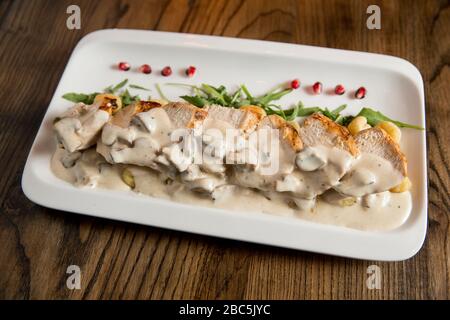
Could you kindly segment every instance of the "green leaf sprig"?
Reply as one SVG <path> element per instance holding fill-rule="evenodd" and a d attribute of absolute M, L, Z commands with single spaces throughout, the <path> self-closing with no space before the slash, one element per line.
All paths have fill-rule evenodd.
<path fill-rule="evenodd" d="M 75 103 L 83 103 L 87 105 L 89 105 L 93 103 L 95 98 L 99 93 L 97 92 L 89 94 L 78 93 L 70 92 L 72 93 L 67 93 L 62 96 L 64 99 Z"/>
<path fill-rule="evenodd" d="M 133 84 L 131 84 L 130 83 L 129 88 L 134 89 L 146 91 L 151 91 L 151 90 L 142 86 L 137 85 Z"/>
<path fill-rule="evenodd" d="M 126 86 L 128 82 L 128 79 L 126 79 L 114 86 L 111 86 L 107 87 L 104 91 L 105 93 L 114 94 L 119 90 Z"/>
<path fill-rule="evenodd" d="M 287 115 L 285 119 L 291 121 L 298 117 L 305 117 L 313 114 L 314 113 L 321 113 L 332 120 L 341 125 L 346 126 L 357 116 L 364 116 L 367 120 L 368 124 L 372 126 L 376 125 L 382 121 L 389 121 L 395 124 L 399 127 L 404 128 L 410 128 L 420 130 L 424 130 L 423 127 L 410 124 L 398 121 L 390 118 L 386 116 L 380 112 L 367 107 L 363 108 L 356 116 L 350 115 L 343 115 L 340 113 L 346 109 L 347 105 L 342 105 L 332 110 L 327 109 L 329 108 L 313 107 L 304 107 L 302 102 L 299 102 L 294 108 L 283 111 Z"/>
<path fill-rule="evenodd" d="M 392 119 L 386 116 L 380 112 L 367 107 L 361 110 L 357 115 L 358 116 L 364 116 L 367 120 L 368 124 L 372 125 L 370 126 L 374 126 L 377 124 L 382 121 L 389 121 L 402 128 L 410 128 L 420 130 L 424 130 L 424 127 L 409 124 L 395 120 Z"/>
<path fill-rule="evenodd" d="M 301 101 L 290 109 L 285 110 L 273 102 L 278 100 L 290 93 L 292 89 L 279 87 L 263 95 L 256 97 L 250 93 L 249 89 L 245 85 L 241 85 L 236 91 L 232 92 L 227 91 L 226 87 L 222 85 L 218 87 L 207 84 L 202 84 L 198 86 L 188 84 L 176 83 L 169 83 L 165 85 L 181 86 L 189 88 L 193 91 L 193 95 L 184 95 L 180 97 L 184 100 L 200 108 L 213 104 L 217 104 L 225 107 L 238 108 L 245 105 L 255 105 L 261 107 L 269 115 L 276 114 L 288 121 L 292 121 L 299 117 L 306 117 L 316 113 L 320 113 L 341 125 L 346 126 L 357 116 L 365 116 L 369 125 L 374 126 L 383 121 L 389 121 L 402 128 L 410 128 L 424 131 L 423 127 L 406 123 L 392 119 L 381 113 L 368 107 L 362 108 L 356 116 L 350 115 L 341 115 L 348 105 L 342 105 L 334 109 L 322 108 L 317 106 L 311 107 L 305 107 Z M 128 80 L 128 78 L 115 85 L 112 85 L 106 88 L 103 93 L 117 94 L 120 90 L 120 95 L 124 107 L 140 100 L 139 95 L 132 95 L 127 88 Z M 102 93 L 96 92 L 88 94 L 71 92 L 63 95 L 63 98 L 69 101 L 77 103 L 92 104 L 96 96 Z M 128 88 L 146 91 L 150 91 L 149 89 L 135 84 L 129 84 Z M 164 94 L 159 84 L 156 84 L 156 88 L 161 97 L 166 100 L 169 100 Z"/>
<path fill-rule="evenodd" d="M 105 88 L 103 92 L 96 92 L 88 94 L 71 92 L 63 95 L 62 97 L 66 100 L 77 103 L 83 103 L 89 105 L 93 103 L 96 96 L 103 93 L 112 94 L 116 94 L 120 96 L 123 105 L 127 106 L 135 102 L 140 101 L 140 95 L 132 95 L 127 88 L 147 91 L 151 90 L 135 84 L 128 84 L 128 79 L 125 79 L 119 83 L 115 85 L 111 85 Z"/>
<path fill-rule="evenodd" d="M 284 96 L 290 93 L 293 89 L 277 89 L 258 97 L 253 96 L 245 85 L 241 85 L 236 91 L 232 92 L 227 91 L 226 87 L 222 85 L 217 87 L 207 84 L 201 84 L 201 86 L 186 85 L 182 84 L 170 83 L 167 85 L 186 86 L 192 89 L 194 94 L 192 95 L 184 95 L 180 97 L 184 100 L 196 106 L 201 108 L 207 105 L 217 104 L 226 107 L 238 108 L 245 105 L 255 105 L 260 107 L 265 110 L 267 114 L 279 114 L 285 118 L 286 116 L 281 107 L 271 102 L 281 99 Z"/>

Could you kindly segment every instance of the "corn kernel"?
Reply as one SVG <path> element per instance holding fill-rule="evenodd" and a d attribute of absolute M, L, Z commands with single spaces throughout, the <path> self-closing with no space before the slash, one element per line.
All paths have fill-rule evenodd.
<path fill-rule="evenodd" d="M 387 121 L 381 121 L 375 126 L 382 129 L 397 143 L 400 143 L 401 137 L 401 132 L 400 128 L 395 125 L 394 123 Z"/>
<path fill-rule="evenodd" d="M 359 132 L 363 130 L 367 129 L 371 127 L 367 122 L 367 120 L 365 117 L 361 116 L 358 116 L 354 118 L 347 127 L 351 134 L 354 136 Z"/>
<path fill-rule="evenodd" d="M 127 184 L 130 188 L 134 189 L 135 187 L 135 181 L 134 177 L 132 173 L 129 169 L 124 169 L 122 172 L 122 173 L 121 177 L 125 184 Z"/>
<path fill-rule="evenodd" d="M 396 193 L 401 193 L 410 190 L 412 186 L 412 184 L 409 178 L 407 177 L 405 177 L 403 181 L 398 185 L 390 189 L 391 192 Z"/>
<path fill-rule="evenodd" d="M 347 206 L 351 206 L 355 204 L 356 202 L 356 198 L 352 197 L 349 197 L 342 199 L 339 201 L 339 205 L 342 206 L 346 207 Z"/>

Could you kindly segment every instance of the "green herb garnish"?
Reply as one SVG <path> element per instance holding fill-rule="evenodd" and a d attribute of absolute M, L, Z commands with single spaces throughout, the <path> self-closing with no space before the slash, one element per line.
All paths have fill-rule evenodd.
<path fill-rule="evenodd" d="M 184 95 L 180 97 L 184 100 L 198 107 L 203 107 L 207 105 L 215 104 L 227 107 L 238 108 L 245 105 L 255 105 L 261 107 L 268 114 L 277 114 L 286 119 L 287 115 L 281 107 L 272 103 L 272 102 L 280 99 L 285 95 L 291 92 L 293 89 L 282 89 L 274 90 L 264 95 L 257 97 L 251 94 L 247 87 L 245 85 L 241 85 L 235 92 L 228 92 L 225 86 L 216 87 L 208 84 L 203 84 L 199 87 L 197 86 L 171 83 L 167 85 L 186 86 L 193 90 L 193 95 Z"/>
<path fill-rule="evenodd" d="M 409 124 L 405 123 L 389 118 L 381 113 L 381 112 L 366 107 L 361 110 L 357 115 L 358 116 L 364 116 L 367 120 L 368 124 L 372 125 L 370 126 L 374 126 L 377 124 L 382 121 L 389 121 L 393 123 L 399 127 L 416 129 L 419 130 L 424 130 L 424 128 L 419 126 Z"/>
<path fill-rule="evenodd" d="M 115 93 L 119 90 L 126 86 L 127 82 L 128 84 L 128 79 L 126 79 L 122 81 L 121 82 L 114 86 L 110 86 L 108 87 L 104 90 L 106 94 L 107 93 L 113 94 Z"/>
<path fill-rule="evenodd" d="M 138 85 L 132 84 L 131 85 L 130 83 L 129 88 L 141 90 L 148 91 L 152 91 L 149 89 Z"/>
<path fill-rule="evenodd" d="M 304 117 L 309 116 L 317 112 L 320 113 L 341 125 L 346 126 L 357 116 L 365 116 L 369 125 L 374 126 L 383 121 L 389 121 L 402 128 L 409 128 L 423 130 L 425 128 L 401 122 L 390 118 L 379 112 L 367 107 L 362 109 L 356 116 L 350 115 L 342 116 L 341 112 L 345 110 L 347 105 L 342 105 L 334 109 L 322 108 L 317 106 L 311 107 L 305 107 L 301 101 L 291 109 L 284 110 L 278 105 L 273 103 L 291 92 L 291 88 L 284 89 L 279 87 L 261 96 L 257 97 L 251 94 L 249 90 L 245 85 L 241 85 L 236 91 L 232 92 L 227 91 L 226 87 L 222 85 L 218 87 L 207 84 L 203 84 L 199 87 L 194 85 L 178 83 L 169 83 L 165 85 L 181 86 L 192 89 L 192 95 L 183 95 L 180 98 L 200 108 L 213 104 L 217 104 L 226 107 L 238 108 L 245 105 L 253 105 L 261 107 L 268 115 L 276 114 L 288 121 L 292 121 L 299 117 Z M 93 103 L 96 96 L 101 93 L 96 92 L 88 94 L 71 92 L 63 95 L 64 99 L 77 103 L 83 103 L 89 105 Z M 124 107 L 141 100 L 139 95 L 131 95 L 127 88 L 120 95 Z M 128 83 L 127 78 L 116 85 L 107 87 L 103 92 L 113 94 L 126 87 Z M 170 101 L 164 94 L 159 84 L 155 84 L 157 90 L 162 99 Z M 129 88 L 147 91 L 151 90 L 135 84 L 129 84 Z"/>
<path fill-rule="evenodd" d="M 83 103 L 87 105 L 89 105 L 93 103 L 95 98 L 99 93 L 84 94 L 82 93 L 75 93 L 71 92 L 73 93 L 67 93 L 62 96 L 65 99 L 72 102 L 79 103 Z"/>
<path fill-rule="evenodd" d="M 216 88 L 212 86 L 206 84 L 202 84 L 201 88 L 202 90 L 209 98 L 210 99 L 214 101 L 218 104 L 224 106 L 228 105 L 227 104 L 225 99 L 224 94 L 226 94 L 225 89 L 224 87 Z"/>
<path fill-rule="evenodd" d="M 127 88 L 120 96 L 121 99 L 123 104 L 126 106 L 127 106 L 133 103 L 140 101 L 140 99 L 138 95 L 132 96 L 128 90 Z"/>
<path fill-rule="evenodd" d="M 343 116 L 340 115 L 335 121 L 336 123 L 341 125 L 343 126 L 347 126 L 355 117 L 351 115 Z"/>
<path fill-rule="evenodd" d="M 300 103 L 298 103 L 294 108 L 292 112 L 287 116 L 286 115 L 286 120 L 288 121 L 292 121 L 296 119 L 298 116 L 299 112 L 302 107 L 302 104 Z"/>
<path fill-rule="evenodd" d="M 180 96 L 180 98 L 181 98 L 187 102 L 192 104 L 198 107 L 202 108 L 209 103 L 208 102 L 208 101 L 199 96 Z"/>
<path fill-rule="evenodd" d="M 118 95 L 121 98 L 123 106 L 127 106 L 140 100 L 139 95 L 131 95 L 128 89 L 123 90 L 128 84 L 128 78 L 115 85 L 112 85 L 104 89 L 103 93 L 114 94 Z M 72 102 L 76 102 L 77 103 L 81 102 L 87 105 L 93 104 L 95 97 L 102 93 L 96 92 L 91 94 L 75 93 L 67 93 L 63 95 L 63 98 Z M 135 84 L 131 84 L 127 86 L 132 89 L 137 89 L 147 91 L 151 90 Z M 122 90 L 122 92 L 120 93 L 118 92 Z"/>
<path fill-rule="evenodd" d="M 255 99 L 252 101 L 255 105 L 264 106 L 265 106 L 271 102 L 277 100 L 281 99 L 284 96 L 290 93 L 294 89 L 286 89 L 275 92 L 272 92 L 260 97 Z"/>
<path fill-rule="evenodd" d="M 309 116 L 315 113 L 321 113 L 329 118 L 334 121 L 343 117 L 339 114 L 348 106 L 346 105 L 342 105 L 335 109 L 331 110 L 327 108 L 315 107 L 304 107 L 303 103 L 299 102 L 294 108 L 283 111 L 289 116 L 285 119 L 293 120 L 298 117 L 304 117 Z"/>

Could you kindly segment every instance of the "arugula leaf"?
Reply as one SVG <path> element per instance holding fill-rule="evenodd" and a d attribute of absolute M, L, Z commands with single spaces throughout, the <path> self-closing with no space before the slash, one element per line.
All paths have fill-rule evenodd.
<path fill-rule="evenodd" d="M 238 108 L 245 105 L 256 105 L 262 108 L 269 114 L 278 114 L 284 118 L 288 117 L 284 110 L 282 110 L 280 106 L 274 105 L 268 105 L 273 101 L 279 99 L 293 90 L 291 89 L 275 89 L 264 95 L 259 97 L 254 97 L 245 85 L 241 85 L 234 93 L 229 93 L 225 86 L 221 85 L 217 87 L 204 83 L 199 87 L 193 85 L 176 83 L 168 83 L 168 85 L 172 85 L 192 88 L 194 93 L 193 95 L 183 95 L 181 98 L 197 106 L 203 107 L 202 106 L 210 104 L 216 104 L 228 107 Z M 241 96 L 244 94 L 245 97 Z"/>
<path fill-rule="evenodd" d="M 346 109 L 347 105 L 345 104 L 342 105 L 331 111 L 331 113 L 337 116 L 337 117 L 341 114 L 339 113 Z"/>
<path fill-rule="evenodd" d="M 304 117 L 314 114 L 312 113 L 321 112 L 322 110 L 322 109 L 318 107 L 310 107 L 306 108 L 304 107 L 299 109 L 297 116 L 300 117 Z"/>
<path fill-rule="evenodd" d="M 249 101 L 253 101 L 254 99 L 253 97 L 246 86 L 245 85 L 241 85 L 241 88 L 244 93 Z"/>
<path fill-rule="evenodd" d="M 88 97 L 88 95 L 80 93 L 76 93 L 72 92 L 71 93 L 67 93 L 62 96 L 65 99 L 69 101 L 76 102 L 74 103 L 84 102 Z"/>
<path fill-rule="evenodd" d="M 221 92 L 225 89 L 223 86 L 220 88 L 215 88 L 211 86 L 206 84 L 202 84 L 202 88 L 204 92 L 205 92 L 211 97 L 217 100 L 218 104 L 222 105 L 222 106 L 226 105 L 226 103 L 223 96 Z"/>
<path fill-rule="evenodd" d="M 302 102 L 300 101 L 298 105 L 295 107 L 291 109 L 285 111 L 289 116 L 289 118 L 293 117 L 292 113 L 295 113 L 295 117 L 305 117 L 313 114 L 318 112 L 321 113 L 327 117 L 334 121 L 342 117 L 339 113 L 344 110 L 347 106 L 348 105 L 342 105 L 330 111 L 328 108 L 312 107 L 305 108 Z"/>
<path fill-rule="evenodd" d="M 165 85 L 172 86 L 184 87 L 193 88 L 191 89 L 197 88 L 197 86 L 189 84 L 179 83 L 165 83 Z"/>
<path fill-rule="evenodd" d="M 288 111 L 290 111 L 288 116 L 286 116 L 286 120 L 288 121 L 292 121 L 296 119 L 298 116 L 299 112 L 302 107 L 302 105 L 303 104 L 299 103 L 293 108 L 292 112 L 291 110 Z"/>
<path fill-rule="evenodd" d="M 282 97 L 291 92 L 292 92 L 293 89 L 289 88 L 290 89 L 285 89 L 280 91 L 267 94 L 260 98 L 256 99 L 256 103 L 263 106 L 266 105 L 272 101 L 281 99 Z"/>
<path fill-rule="evenodd" d="M 105 92 L 108 93 L 113 94 L 117 92 L 117 91 L 121 89 L 128 83 L 128 79 L 126 79 L 122 81 L 121 82 L 114 86 L 110 86 L 105 89 Z"/>
<path fill-rule="evenodd" d="M 218 87 L 213 87 L 215 86 L 207 85 L 217 91 L 218 93 L 222 95 L 226 94 L 226 87 L 222 85 Z"/>
<path fill-rule="evenodd" d="M 138 85 L 130 84 L 129 86 L 130 88 L 135 89 L 147 91 L 151 91 L 151 90 L 144 87 Z"/>
<path fill-rule="evenodd" d="M 322 109 L 321 113 L 325 116 L 334 121 L 335 119 L 336 121 L 337 116 L 331 112 L 328 108 L 324 108 L 326 109 Z"/>
<path fill-rule="evenodd" d="M 386 116 L 380 112 L 366 107 L 361 110 L 357 115 L 358 116 L 362 116 L 366 117 L 367 121 L 371 126 L 375 126 L 378 123 L 382 121 L 389 121 L 397 125 L 398 127 L 409 128 L 420 130 L 424 130 L 424 128 L 419 126 L 409 124 L 394 120 Z"/>
<path fill-rule="evenodd" d="M 275 114 L 281 117 L 286 120 L 287 118 L 285 111 L 279 106 L 274 104 L 270 104 L 266 106 L 265 105 L 264 109 L 268 115 Z M 274 108 L 276 109 L 273 109 Z"/>
<path fill-rule="evenodd" d="M 88 94 L 78 93 L 70 92 L 72 93 L 67 93 L 62 96 L 64 99 L 72 102 L 79 103 L 83 103 L 87 105 L 89 105 L 93 103 L 95 98 L 99 93 L 95 92 L 95 93 Z"/>
<path fill-rule="evenodd" d="M 198 96 L 190 96 L 184 95 L 186 96 L 181 96 L 179 97 L 190 103 L 196 106 L 201 108 L 208 104 L 208 102 L 204 99 L 201 97 L 197 95 Z"/>
<path fill-rule="evenodd" d="M 129 92 L 127 88 L 125 91 L 125 92 L 120 95 L 121 100 L 124 105 L 127 106 L 135 102 L 140 101 L 140 99 L 138 95 L 132 96 Z"/>
<path fill-rule="evenodd" d="M 238 102 L 238 98 L 242 97 L 241 96 L 242 88 L 239 88 L 233 95 L 231 99 L 230 104 L 233 105 L 237 102 Z"/>
<path fill-rule="evenodd" d="M 342 111 L 348 106 L 344 104 L 330 111 L 328 108 L 322 109 L 322 114 L 334 121 L 335 121 L 341 116 L 340 113 Z"/>
<path fill-rule="evenodd" d="M 351 115 L 346 116 L 342 116 L 340 115 L 335 121 L 336 123 L 341 125 L 343 126 L 347 126 L 355 117 Z"/>

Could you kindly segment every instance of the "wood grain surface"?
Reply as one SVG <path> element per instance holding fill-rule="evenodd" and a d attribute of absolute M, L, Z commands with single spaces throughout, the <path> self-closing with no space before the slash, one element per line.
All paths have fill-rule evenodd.
<path fill-rule="evenodd" d="M 450 295 L 449 189 L 450 93 L 450 1 L 368 1 L 328 0 L 290 1 L 286 0 L 212 1 L 179 0 L 175 1 L 107 0 L 95 1 L 1 0 L 0 8 L 0 298 L 27 299 L 324 299 L 448 299 Z M 424 248 L 413 258 L 402 262 L 388 263 L 353 260 L 196 235 L 93 218 L 47 209 L 28 201 L 21 190 L 20 181 L 27 154 L 72 49 L 85 34 L 98 29 L 118 27 L 208 34 L 306 44 L 396 55 L 409 60 L 419 68 L 425 80 L 429 166 L 429 228 Z M 382 15 L 382 30 L 366 29 L 366 7 L 371 4 L 380 5 Z M 82 14 L 81 30 L 66 29 L 66 8 L 71 4 L 79 4 Z M 381 290 L 370 290 L 366 288 L 367 266 L 377 264 L 383 273 Z M 66 268 L 70 265 L 79 265 L 82 271 L 81 290 L 69 290 L 66 286 Z"/>

